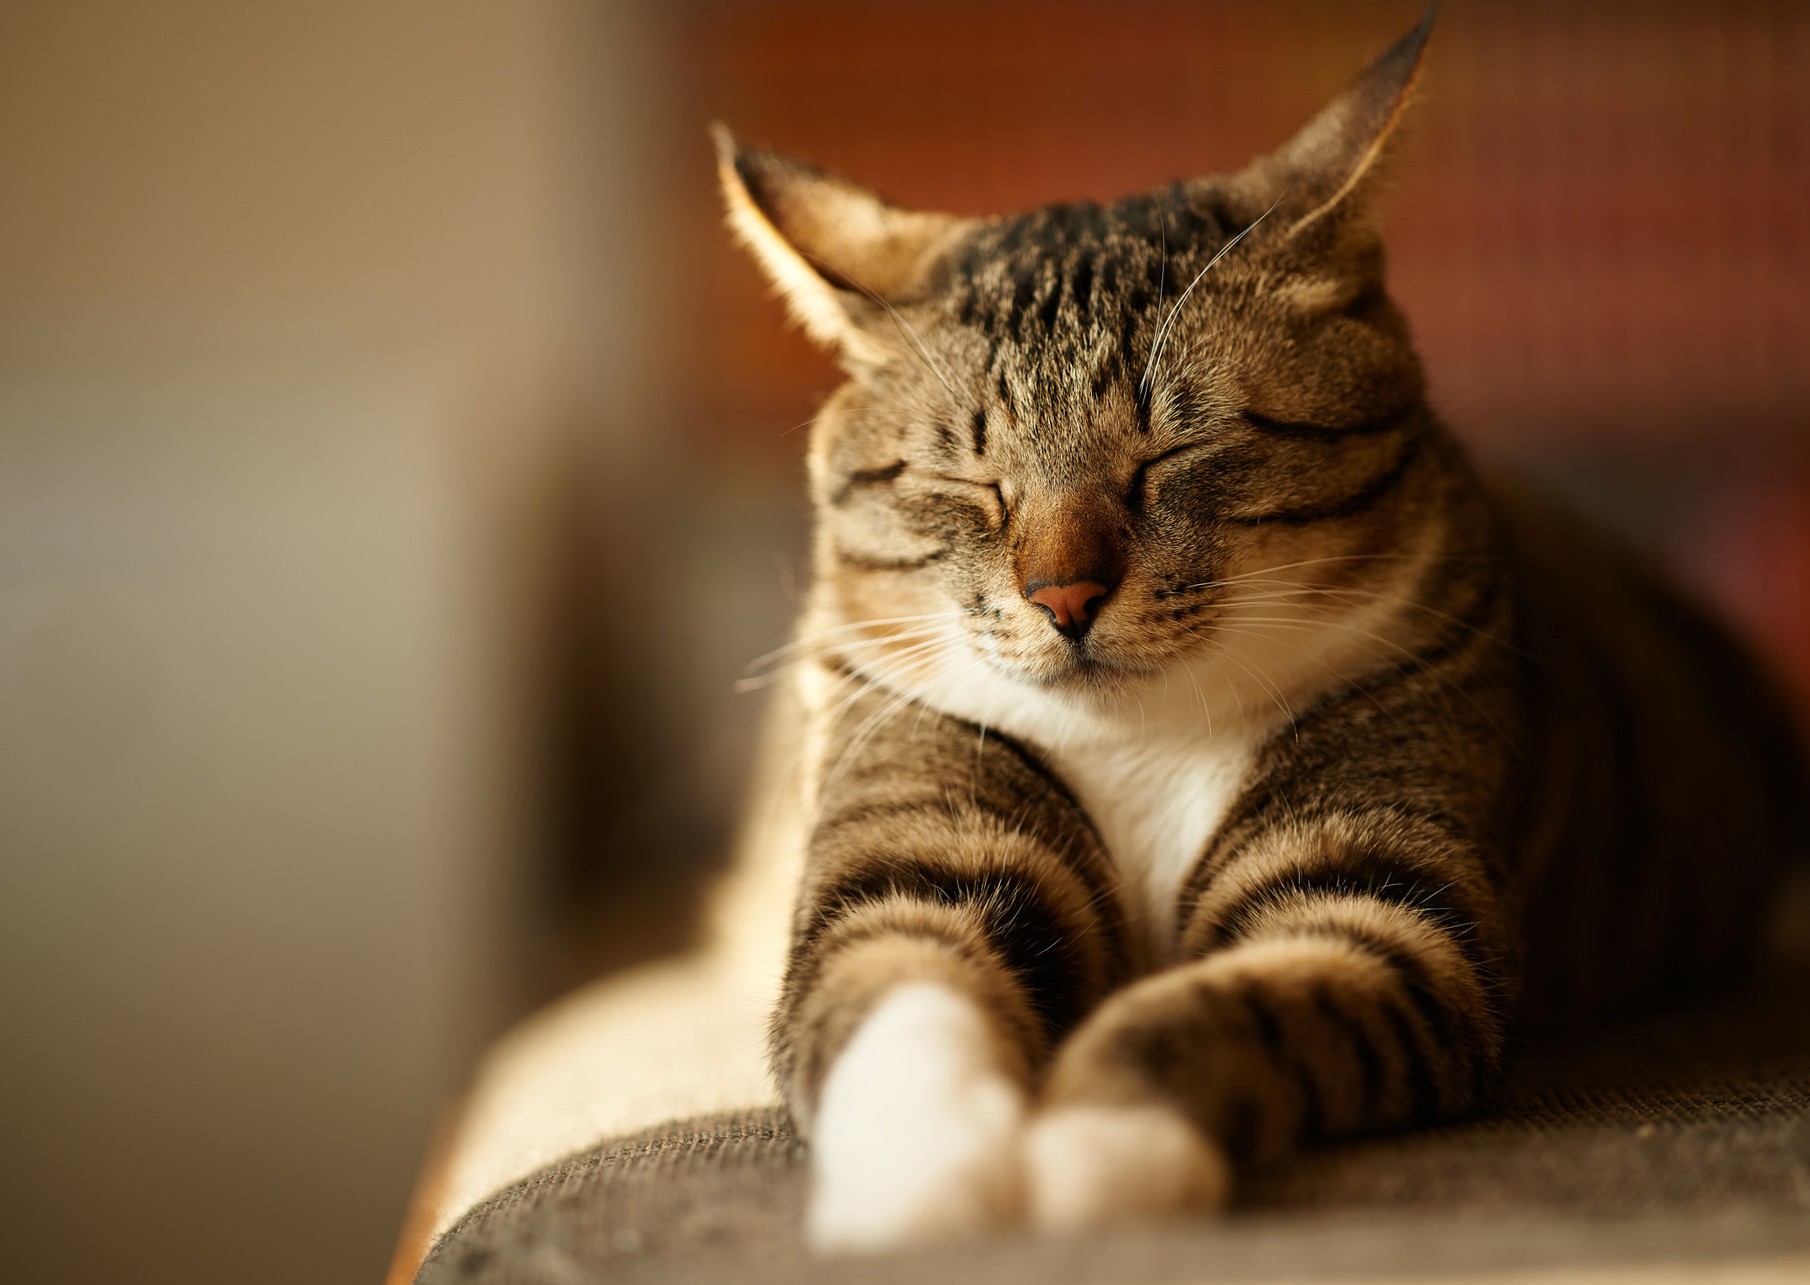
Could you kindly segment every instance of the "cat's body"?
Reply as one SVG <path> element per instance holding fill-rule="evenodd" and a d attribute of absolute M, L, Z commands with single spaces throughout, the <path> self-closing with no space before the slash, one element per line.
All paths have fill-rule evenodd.
<path fill-rule="evenodd" d="M 1369 189 L 1417 66 L 1425 28 L 1394 47 L 1288 147 L 1248 170 L 1123 201 L 986 221 L 908 213 L 796 162 L 723 144 L 732 217 L 815 335 L 838 344 L 854 376 L 819 415 L 811 455 L 817 561 L 787 707 L 805 734 L 791 795 L 802 816 L 803 880 L 773 1037 L 774 1070 L 816 1157 L 812 1232 L 827 1247 L 870 1247 L 1020 1224 L 1071 1231 L 1221 1202 L 1237 1165 L 1267 1162 L 1311 1141 L 1452 1116 L 1487 1096 L 1511 1035 L 1583 1023 L 1738 969 L 1764 907 L 1764 868 L 1792 841 L 1790 740 L 1763 687 L 1720 636 L 1600 538 L 1488 490 L 1429 411 L 1405 325 L 1384 294 Z"/>

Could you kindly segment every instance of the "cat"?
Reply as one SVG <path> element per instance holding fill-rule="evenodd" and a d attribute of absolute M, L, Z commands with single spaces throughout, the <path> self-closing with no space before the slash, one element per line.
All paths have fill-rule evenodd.
<path fill-rule="evenodd" d="M 1734 644 L 1638 561 L 1563 513 L 1483 479 L 1431 410 L 1406 322 L 1385 292 L 1378 201 L 1427 45 L 1430 14 L 1279 149 L 1239 172 L 1175 184 L 1110 204 L 1070 203 L 999 219 L 909 211 L 811 165 L 716 134 L 729 220 L 810 336 L 836 351 L 849 377 L 815 419 L 807 463 L 816 517 L 813 575 L 784 706 L 806 741 L 793 791 L 806 839 L 783 987 L 771 1024 L 771 1064 L 792 1119 L 812 1150 L 808 1236 L 824 1250 L 872 1250 L 1022 1227 L 1071 1233 L 1220 1208 L 1243 1167 L 1273 1163 L 1314 1142 L 1450 1119 L 1486 1105 L 1508 1049 L 1734 977 L 1753 953 L 1775 854 L 1801 841 L 1800 768 L 1780 703 Z"/>

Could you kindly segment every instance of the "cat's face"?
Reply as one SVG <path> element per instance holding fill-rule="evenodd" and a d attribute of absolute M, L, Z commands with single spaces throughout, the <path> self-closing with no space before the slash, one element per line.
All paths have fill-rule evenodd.
<path fill-rule="evenodd" d="M 1354 584 L 1365 554 L 1394 552 L 1400 543 L 1395 507 L 1363 502 L 1393 477 L 1425 421 L 1419 370 L 1400 319 L 1377 285 L 1374 263 L 1329 265 L 1264 243 L 1260 226 L 1207 270 L 1207 263 L 1256 218 L 1199 190 L 1162 192 L 1105 207 L 1062 207 L 987 225 L 963 236 L 929 294 L 889 316 L 905 341 L 883 361 L 858 369 L 821 418 L 813 459 L 826 573 L 840 583 L 848 619 L 887 619 L 956 610 L 975 657 L 1014 676 L 1041 683 L 1090 682 L 1161 671 L 1187 652 L 1221 642 L 1234 604 L 1273 603 L 1268 619 L 1308 605 L 1288 564 L 1323 559 L 1312 579 L 1335 588 Z"/>
<path fill-rule="evenodd" d="M 1209 650 L 1236 658 L 1240 640 L 1260 633 L 1285 648 L 1318 619 L 1353 615 L 1406 556 L 1415 518 L 1404 490 L 1428 428 L 1420 371 L 1401 319 L 1382 290 L 1380 245 L 1366 200 L 1373 164 L 1399 113 L 1420 54 L 1413 36 L 1390 51 L 1286 147 L 1240 174 L 1179 184 L 1109 205 L 1059 205 L 1014 218 L 981 220 L 905 211 L 802 163 L 719 139 L 733 223 L 770 271 L 808 331 L 837 346 L 852 377 L 818 416 L 810 461 L 818 521 L 818 574 L 842 628 L 875 621 L 873 640 L 891 665 L 949 665 L 947 639 L 958 634 L 972 664 L 1041 687 L 1111 690 Z"/>

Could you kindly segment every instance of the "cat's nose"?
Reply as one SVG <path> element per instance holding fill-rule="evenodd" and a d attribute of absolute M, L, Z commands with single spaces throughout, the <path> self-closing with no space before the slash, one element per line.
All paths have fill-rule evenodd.
<path fill-rule="evenodd" d="M 1061 583 L 1043 582 L 1025 585 L 1025 597 L 1048 615 L 1055 628 L 1069 638 L 1078 641 L 1088 630 L 1099 609 L 1115 586 L 1096 579 L 1080 579 Z"/>

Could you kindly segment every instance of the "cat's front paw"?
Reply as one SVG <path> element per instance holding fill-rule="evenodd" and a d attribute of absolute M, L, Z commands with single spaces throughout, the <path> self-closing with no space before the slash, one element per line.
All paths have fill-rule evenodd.
<path fill-rule="evenodd" d="M 813 1188 L 805 1226 L 810 1244 L 819 1252 L 873 1252 L 905 1245 L 970 1238 L 1021 1221 L 1023 1212 L 1022 1140 L 1027 1104 L 1024 1089 L 998 1065 L 993 1038 L 974 1003 L 940 986 L 916 985 L 896 991 L 879 1004 L 840 1056 L 825 1081 L 812 1137 Z"/>
<path fill-rule="evenodd" d="M 1172 1109 L 1158 1105 L 1114 1106 L 1064 1105 L 1045 1112 L 1029 1128 L 1026 1143 L 1028 1204 L 1031 1220 L 1038 1229 L 1051 1233 L 1073 1233 L 1161 1220 L 1183 1214 L 1218 1211 L 1229 1197 L 1230 1169 L 1223 1152 Z"/>

